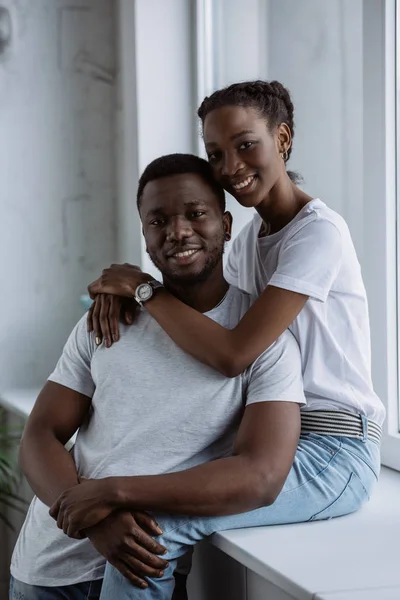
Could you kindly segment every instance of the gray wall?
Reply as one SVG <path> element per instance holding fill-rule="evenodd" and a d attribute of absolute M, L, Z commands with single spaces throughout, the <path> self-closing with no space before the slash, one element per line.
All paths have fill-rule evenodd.
<path fill-rule="evenodd" d="M 115 198 L 114 149 L 115 65 L 114 4 L 112 0 L 76 0 L 73 5 L 67 0 L 6 0 L 1 3 L 11 9 L 13 36 L 11 47 L 0 59 L 0 128 L 2 143 L 0 147 L 0 220 L 1 224 L 0 251 L 1 310 L 0 317 L 0 389 L 40 383 L 45 379 L 59 354 L 67 335 L 81 313 L 78 298 L 103 265 L 114 259 L 116 242 L 114 222 Z"/>

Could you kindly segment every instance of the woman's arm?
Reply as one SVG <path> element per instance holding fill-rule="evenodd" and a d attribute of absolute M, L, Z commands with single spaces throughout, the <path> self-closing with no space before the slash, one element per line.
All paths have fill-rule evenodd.
<path fill-rule="evenodd" d="M 244 316 L 237 326 L 230 331 L 182 302 L 165 290 L 157 290 L 153 297 L 145 304 L 146 309 L 173 340 L 184 350 L 200 361 L 216 369 L 228 377 L 236 377 L 246 368 L 284 332 L 297 316 L 307 301 L 308 296 L 273 286 L 268 286 Z M 137 267 L 125 264 L 113 266 L 104 270 L 102 276 L 88 287 L 92 297 L 101 293 L 132 297 L 138 285 L 151 279 L 149 275 L 144 273 Z"/>
<path fill-rule="evenodd" d="M 146 309 L 173 340 L 184 350 L 200 361 L 213 367 L 228 377 L 236 377 L 246 368 L 283 333 L 299 314 L 307 300 L 308 296 L 273 286 L 267 286 L 263 293 L 249 309 L 235 328 L 230 331 L 197 311 L 186 305 L 164 290 L 156 293 L 146 304 Z"/>

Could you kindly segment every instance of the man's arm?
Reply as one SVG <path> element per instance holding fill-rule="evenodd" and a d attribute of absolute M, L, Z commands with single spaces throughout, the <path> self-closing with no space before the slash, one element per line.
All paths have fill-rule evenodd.
<path fill-rule="evenodd" d="M 300 405 L 290 402 L 258 402 L 247 407 L 239 429 L 232 457 L 212 461 L 182 472 L 156 476 L 112 478 L 109 483 L 116 507 L 127 507 L 191 515 L 224 515 L 244 512 L 272 504 L 280 493 L 294 459 L 300 432 Z"/>
<path fill-rule="evenodd" d="M 114 477 L 98 480 L 90 480 L 83 486 L 64 492 L 51 509 L 50 514 L 57 519 L 58 526 L 71 537 L 75 537 L 79 531 L 93 525 L 104 517 L 105 506 L 109 512 L 117 509 L 144 510 L 200 516 L 225 515 L 249 511 L 273 503 L 281 490 L 293 462 L 300 433 L 300 409 L 297 403 L 282 401 L 255 402 L 246 408 L 238 433 L 232 457 L 217 460 L 180 472 L 163 475 L 128 477 Z"/>
<path fill-rule="evenodd" d="M 50 507 L 61 493 L 79 483 L 74 460 L 64 446 L 84 421 L 91 403 L 90 398 L 73 390 L 56 383 L 48 381 L 40 393 L 27 423 L 22 437 L 19 455 L 19 464 L 33 490 L 40 500 Z"/>

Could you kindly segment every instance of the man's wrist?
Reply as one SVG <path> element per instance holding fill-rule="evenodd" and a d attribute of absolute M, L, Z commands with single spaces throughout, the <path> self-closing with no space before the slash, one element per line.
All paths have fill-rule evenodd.
<path fill-rule="evenodd" d="M 105 479 L 106 485 L 106 496 L 108 501 L 113 509 L 118 509 L 123 508 L 126 504 L 126 495 L 124 483 L 126 478 L 122 477 L 110 477 Z"/>

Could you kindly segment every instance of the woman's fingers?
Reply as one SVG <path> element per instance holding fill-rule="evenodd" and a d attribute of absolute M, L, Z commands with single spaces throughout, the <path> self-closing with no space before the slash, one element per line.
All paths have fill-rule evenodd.
<path fill-rule="evenodd" d="M 100 324 L 101 297 L 102 296 L 96 296 L 94 300 L 93 304 L 91 308 L 92 312 L 91 314 L 93 333 L 94 331 L 95 341 L 96 345 L 100 345 L 102 341 L 102 334 Z"/>
<path fill-rule="evenodd" d="M 122 299 L 117 296 L 111 296 L 110 301 L 109 312 L 108 316 L 111 338 L 111 343 L 119 341 L 119 318 L 121 310 L 122 303 Z"/>
<path fill-rule="evenodd" d="M 110 300 L 111 296 L 103 294 L 101 294 L 101 306 L 99 318 L 100 325 L 103 338 L 105 346 L 108 348 L 111 346 L 111 333 L 110 329 L 109 318 Z"/>
<path fill-rule="evenodd" d="M 94 305 L 92 302 L 92 304 L 88 311 L 87 316 L 87 330 L 88 332 L 92 332 L 94 330 L 93 325 L 93 313 Z"/>

